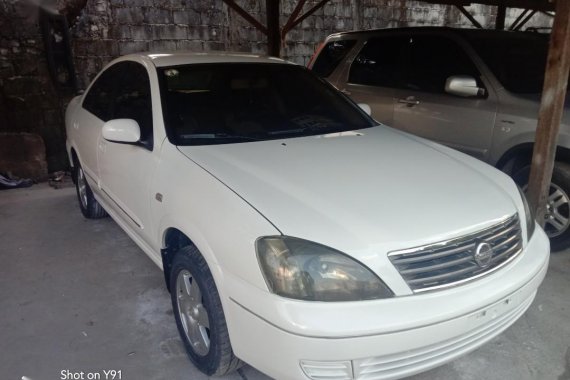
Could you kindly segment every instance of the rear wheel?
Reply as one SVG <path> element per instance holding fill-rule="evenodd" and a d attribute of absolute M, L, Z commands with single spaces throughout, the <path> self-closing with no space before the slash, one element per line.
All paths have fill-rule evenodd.
<path fill-rule="evenodd" d="M 547 199 L 546 211 L 544 220 L 545 224 L 544 229 L 550 240 L 552 250 L 556 251 L 564 249 L 570 246 L 570 165 L 565 163 L 556 162 L 553 171 L 552 179 L 549 190 L 549 195 Z M 525 192 L 528 187 L 528 180 L 530 172 L 530 165 L 522 168 L 513 175 L 514 180 Z"/>
<path fill-rule="evenodd" d="M 80 164 L 76 160 L 74 169 L 75 175 L 75 183 L 77 195 L 81 211 L 86 218 L 93 219 L 101 218 L 107 216 L 106 212 L 94 197 L 93 193 L 88 184 L 83 170 Z"/>
<path fill-rule="evenodd" d="M 188 246 L 180 249 L 173 260 L 170 278 L 170 286 L 172 303 L 177 326 L 188 355 L 190 359 L 199 370 L 210 376 L 221 376 L 238 369 L 243 363 L 234 355 L 229 338 L 226 322 L 219 295 L 214 280 L 205 260 L 197 249 L 193 246 Z"/>

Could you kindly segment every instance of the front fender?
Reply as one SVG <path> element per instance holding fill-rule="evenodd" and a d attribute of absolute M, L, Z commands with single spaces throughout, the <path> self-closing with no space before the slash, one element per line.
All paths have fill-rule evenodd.
<path fill-rule="evenodd" d="M 169 228 L 175 228 L 185 234 L 199 250 L 208 264 L 220 292 L 225 294 L 224 283 L 224 273 L 230 273 L 259 288 L 267 290 L 257 259 L 255 249 L 255 242 L 260 236 L 273 235 L 281 233 L 251 206 L 219 180 L 182 154 L 170 142 L 165 142 L 161 155 L 161 162 L 156 172 L 155 189 L 152 193 L 160 194 L 161 202 L 153 200 L 151 210 L 154 220 L 158 221 L 156 241 L 165 249 L 165 235 Z"/>

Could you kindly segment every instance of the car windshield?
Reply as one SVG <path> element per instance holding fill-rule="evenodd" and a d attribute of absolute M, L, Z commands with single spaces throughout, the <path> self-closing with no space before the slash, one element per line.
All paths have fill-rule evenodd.
<path fill-rule="evenodd" d="M 548 35 L 536 33 L 510 33 L 473 33 L 466 35 L 473 47 L 496 77 L 508 91 L 518 94 L 537 94 L 542 92 L 548 48 Z"/>
<path fill-rule="evenodd" d="M 199 145 L 244 142 L 313 135 L 360 129 L 375 125 L 374 121 L 354 104 L 328 84 L 303 67 L 291 64 L 223 63 L 197 64 L 160 68 L 159 73 L 164 118 L 169 138 L 175 145 Z"/>

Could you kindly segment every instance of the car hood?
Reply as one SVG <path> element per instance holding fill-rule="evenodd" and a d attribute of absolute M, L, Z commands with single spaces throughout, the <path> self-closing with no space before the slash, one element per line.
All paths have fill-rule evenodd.
<path fill-rule="evenodd" d="M 283 234 L 311 240 L 347 252 L 368 252 L 373 247 L 382 246 L 387 249 L 411 247 L 428 242 L 438 241 L 485 227 L 515 213 L 516 207 L 507 189 L 500 185 L 503 174 L 481 163 L 483 170 L 476 170 L 472 159 L 440 146 L 383 126 L 363 130 L 289 139 L 217 145 L 178 147 L 181 152 L 221 181 L 258 211 Z"/>

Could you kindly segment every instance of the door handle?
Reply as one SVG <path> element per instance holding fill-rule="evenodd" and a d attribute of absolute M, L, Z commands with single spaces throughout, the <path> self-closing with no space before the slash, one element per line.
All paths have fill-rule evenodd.
<path fill-rule="evenodd" d="M 406 98 L 402 98 L 398 99 L 398 103 L 406 104 L 408 107 L 412 107 L 419 104 L 421 102 L 412 96 L 410 96 Z"/>

